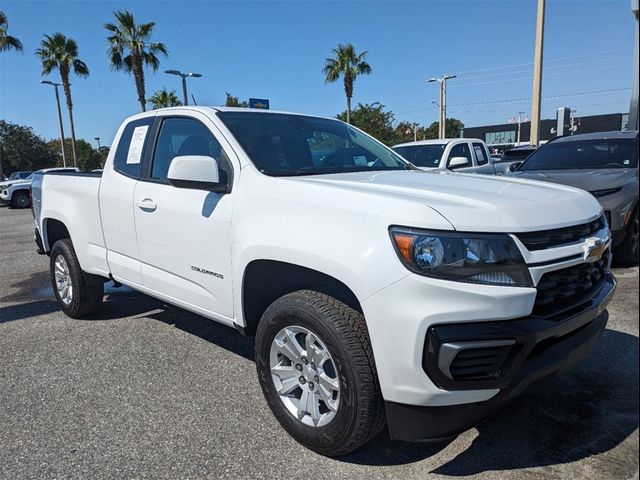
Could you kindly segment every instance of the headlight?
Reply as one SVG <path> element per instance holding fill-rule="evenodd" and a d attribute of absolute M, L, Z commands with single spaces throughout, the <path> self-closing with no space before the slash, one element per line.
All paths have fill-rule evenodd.
<path fill-rule="evenodd" d="M 510 236 L 506 234 L 479 234 L 420 230 L 401 227 L 390 227 L 390 234 L 396 251 L 400 259 L 409 270 L 421 275 L 440 279 L 479 284 L 506 286 L 533 287 L 529 271 L 519 250 Z"/>

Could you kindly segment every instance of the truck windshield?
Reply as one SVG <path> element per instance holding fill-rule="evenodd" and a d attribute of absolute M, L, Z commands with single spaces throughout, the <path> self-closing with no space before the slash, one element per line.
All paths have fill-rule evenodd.
<path fill-rule="evenodd" d="M 431 144 L 427 145 L 410 145 L 394 147 L 392 148 L 404 158 L 413 164 L 420 167 L 434 168 L 438 167 L 443 153 L 446 147 L 446 144 Z"/>
<path fill-rule="evenodd" d="M 638 154 L 635 146 L 636 141 L 632 138 L 614 138 L 612 139 L 580 140 L 573 140 L 558 142 L 553 142 L 542 146 L 528 157 L 524 164 L 520 166 L 519 171 L 581 169 L 636 168 L 638 163 Z"/>
<path fill-rule="evenodd" d="M 299 115 L 252 112 L 221 112 L 217 114 L 241 145 L 254 164 L 262 173 L 272 176 L 296 176 L 364 171 L 403 170 L 411 168 L 404 160 L 387 147 L 340 121 Z"/>

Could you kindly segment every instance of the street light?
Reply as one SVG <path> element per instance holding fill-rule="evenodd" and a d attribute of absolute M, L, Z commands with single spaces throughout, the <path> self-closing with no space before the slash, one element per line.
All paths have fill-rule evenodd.
<path fill-rule="evenodd" d="M 97 141 L 98 149 L 98 151 L 101 147 L 100 142 L 100 137 L 95 137 L 93 138 Z"/>
<path fill-rule="evenodd" d="M 165 70 L 165 74 L 170 74 L 180 76 L 182 80 L 182 85 L 183 93 L 184 105 L 188 105 L 188 101 L 186 81 L 186 77 L 192 77 L 197 78 L 203 76 L 199 73 L 191 72 L 187 73 L 183 73 L 178 70 L 172 70 Z"/>
<path fill-rule="evenodd" d="M 53 82 L 46 80 L 41 80 L 40 83 L 53 86 L 55 90 L 55 95 L 57 107 L 60 135 L 62 154 L 63 162 L 63 166 L 66 167 L 66 155 L 64 139 L 64 133 L 62 119 L 60 104 L 58 89 L 61 84 Z"/>
<path fill-rule="evenodd" d="M 432 78 L 428 80 L 429 83 L 434 82 L 439 82 L 439 103 L 431 102 L 439 106 L 439 138 L 445 138 L 446 134 L 446 81 L 458 77 L 455 75 L 444 75 L 439 78 Z"/>

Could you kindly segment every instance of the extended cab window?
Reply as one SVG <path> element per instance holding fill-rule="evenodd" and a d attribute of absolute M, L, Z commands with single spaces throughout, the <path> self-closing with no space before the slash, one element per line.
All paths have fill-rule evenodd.
<path fill-rule="evenodd" d="M 471 154 L 469 148 L 468 143 L 464 142 L 465 143 L 459 143 L 453 146 L 448 156 L 447 163 L 448 166 L 452 158 L 457 157 L 463 157 L 467 159 L 467 164 L 457 168 L 468 167 L 472 165 Z"/>
<path fill-rule="evenodd" d="M 484 165 L 488 163 L 488 160 L 484 146 L 480 143 L 473 143 L 473 147 L 476 155 L 477 163 L 479 165 Z"/>
<path fill-rule="evenodd" d="M 131 177 L 136 178 L 140 176 L 146 138 L 154 119 L 153 116 L 141 119 L 132 121 L 125 128 L 119 141 L 114 159 L 114 169 L 119 172 Z"/>
<path fill-rule="evenodd" d="M 184 117 L 168 117 L 163 120 L 157 141 L 151 171 L 151 179 L 167 182 L 167 174 L 172 160 L 177 156 L 194 155 L 210 156 L 216 160 L 220 170 L 221 182 L 225 182 L 229 175 L 230 165 L 220 144 L 206 126 L 197 120 Z"/>

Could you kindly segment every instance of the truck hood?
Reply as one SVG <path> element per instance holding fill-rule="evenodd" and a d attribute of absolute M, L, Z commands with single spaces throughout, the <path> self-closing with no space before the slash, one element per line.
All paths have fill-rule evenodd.
<path fill-rule="evenodd" d="M 624 169 L 617 168 L 613 169 L 585 170 L 584 169 L 562 170 L 520 171 L 513 172 L 510 175 L 516 178 L 530 179 L 556 183 L 575 187 L 592 192 L 592 191 L 605 189 L 616 188 L 630 179 L 636 178 L 637 173 L 637 169 Z"/>
<path fill-rule="evenodd" d="M 379 194 L 391 202 L 396 198 L 418 202 L 434 209 L 448 220 L 456 230 L 480 232 L 520 232 L 559 228 L 586 222 L 600 214 L 602 208 L 592 195 L 581 190 L 565 186 L 512 178 L 437 171 L 412 170 L 408 171 L 381 171 L 295 177 L 295 181 L 310 182 L 336 188 Z"/>

